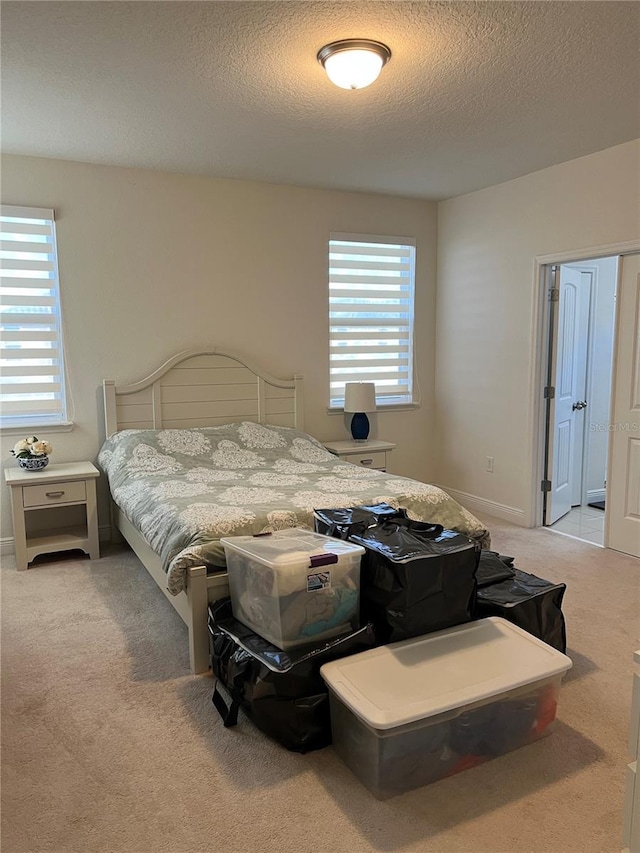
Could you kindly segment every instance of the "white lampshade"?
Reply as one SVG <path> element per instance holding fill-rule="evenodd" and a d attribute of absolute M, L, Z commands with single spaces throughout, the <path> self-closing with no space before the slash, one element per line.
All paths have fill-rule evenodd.
<path fill-rule="evenodd" d="M 379 75 L 382 68 L 391 57 L 391 51 L 387 46 L 381 43 L 367 39 L 344 39 L 324 46 L 318 53 L 317 58 L 324 68 L 330 80 L 337 86 L 344 89 L 361 89 L 373 83 Z"/>
<path fill-rule="evenodd" d="M 359 89 L 368 86 L 377 79 L 383 66 L 383 61 L 381 56 L 368 50 L 351 50 L 334 54 L 325 61 L 325 70 L 330 80 L 337 86 L 344 89 Z"/>
<path fill-rule="evenodd" d="M 344 411 L 349 413 L 372 412 L 376 410 L 375 382 L 364 382 L 360 383 L 345 383 L 345 398 Z"/>

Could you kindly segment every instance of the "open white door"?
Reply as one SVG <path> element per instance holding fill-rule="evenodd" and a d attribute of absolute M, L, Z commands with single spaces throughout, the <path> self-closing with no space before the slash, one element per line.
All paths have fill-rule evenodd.
<path fill-rule="evenodd" d="M 614 381 L 612 395 L 612 411 L 609 472 L 607 485 L 608 535 L 606 543 L 610 548 L 640 557 L 640 254 L 622 257 L 617 300 L 617 339 L 614 358 Z"/>
<path fill-rule="evenodd" d="M 551 347 L 551 394 L 550 398 L 547 474 L 550 485 L 546 501 L 545 524 L 550 525 L 569 512 L 574 502 L 579 502 L 580 486 L 574 478 L 580 474 L 584 431 L 586 401 L 584 397 L 586 384 L 586 332 L 589 314 L 589 290 L 584 287 L 582 271 L 563 265 L 554 275 L 558 293 L 556 311 L 552 312 Z"/>

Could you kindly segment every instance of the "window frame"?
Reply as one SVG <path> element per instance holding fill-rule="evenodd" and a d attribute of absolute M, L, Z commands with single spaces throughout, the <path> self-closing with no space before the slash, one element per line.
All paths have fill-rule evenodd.
<path fill-rule="evenodd" d="M 44 303 L 52 308 L 51 321 L 47 323 L 53 333 L 52 346 L 57 351 L 55 371 L 50 374 L 58 379 L 51 384 L 59 384 L 60 411 L 58 415 L 51 411 L 33 414 L 25 411 L 8 414 L 0 413 L 0 433 L 8 436 L 29 431 L 65 432 L 72 430 L 73 424 L 68 418 L 68 404 L 60 284 L 55 213 L 53 209 L 1 204 L 0 216 L 25 220 L 33 220 L 33 224 L 45 224 L 50 230 L 50 251 L 46 251 L 49 277 L 41 280 L 48 283 L 41 289 L 52 291 Z M 12 262 L 20 259 L 0 257 L 0 268 L 6 272 L 0 279 L 2 283 L 6 278 L 24 278 L 29 281 L 29 276 L 12 276 L 11 272 L 16 269 L 30 270 L 27 266 L 19 267 L 11 266 Z M 23 242 L 9 239 L 6 235 L 11 234 L 4 223 L 0 237 L 3 242 Z M 6 318 L 11 315 L 1 315 L 0 324 L 11 325 Z M 31 378 L 47 374 L 36 373 L 32 374 L 24 373 L 25 377 Z M 26 236 L 28 231 L 20 231 L 19 226 L 14 233 Z M 16 254 L 20 250 L 14 245 L 8 252 Z M 13 282 L 5 286 L 20 289 L 19 284 Z M 11 365 L 0 366 L 0 375 Z M 23 222 L 16 225 L 29 224 Z"/>
<path fill-rule="evenodd" d="M 336 381 L 332 374 L 331 349 L 334 344 L 332 336 L 331 303 L 331 265 L 332 243 L 336 241 L 341 242 L 378 244 L 382 246 L 397 246 L 411 250 L 409 254 L 410 262 L 408 281 L 410 288 L 408 327 L 408 372 L 407 383 L 408 389 L 406 394 L 386 397 L 376 394 L 378 410 L 412 410 L 418 408 L 419 402 L 416 398 L 415 351 L 415 302 L 416 290 L 415 281 L 417 242 L 414 237 L 386 235 L 378 235 L 338 232 L 331 232 L 329 236 L 327 256 L 328 272 L 327 276 L 329 295 L 328 303 L 329 387 L 327 414 L 340 414 L 344 412 L 344 397 L 331 397 L 332 382 Z M 361 381 L 368 381 L 367 372 L 361 372 Z M 345 381 L 354 381 L 352 378 Z"/>

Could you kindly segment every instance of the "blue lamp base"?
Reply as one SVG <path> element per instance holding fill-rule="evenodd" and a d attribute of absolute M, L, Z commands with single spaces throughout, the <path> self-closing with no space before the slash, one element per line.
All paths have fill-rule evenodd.
<path fill-rule="evenodd" d="M 370 425 L 367 415 L 363 412 L 358 412 L 353 415 L 351 422 L 351 433 L 354 441 L 366 441 L 369 435 Z"/>

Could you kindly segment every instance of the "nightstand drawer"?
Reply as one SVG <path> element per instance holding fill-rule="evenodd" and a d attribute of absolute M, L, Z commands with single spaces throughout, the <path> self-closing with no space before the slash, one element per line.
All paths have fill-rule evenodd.
<path fill-rule="evenodd" d="M 386 466 L 386 452 L 369 452 L 363 451 L 363 453 L 359 455 L 350 455 L 347 457 L 342 457 L 346 459 L 344 460 L 363 467 L 377 469 L 384 469 Z"/>
<path fill-rule="evenodd" d="M 377 439 L 374 439 L 358 443 L 351 441 L 332 441 L 324 443 L 325 448 L 338 457 L 342 461 L 379 471 L 387 471 L 388 454 L 395 449 L 397 444 Z"/>
<path fill-rule="evenodd" d="M 86 485 L 85 480 L 29 486 L 23 487 L 23 507 L 39 507 L 49 505 L 82 502 L 86 500 Z"/>

